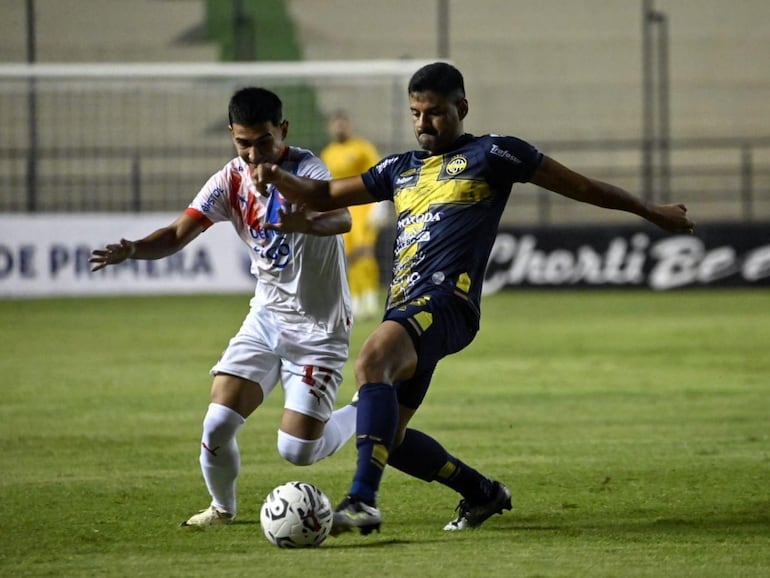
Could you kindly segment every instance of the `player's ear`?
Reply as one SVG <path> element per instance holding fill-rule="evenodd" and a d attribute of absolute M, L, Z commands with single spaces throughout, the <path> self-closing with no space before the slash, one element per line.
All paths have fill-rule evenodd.
<path fill-rule="evenodd" d="M 281 121 L 280 128 L 281 130 L 282 140 L 286 140 L 285 139 L 288 133 L 289 124 L 289 120 L 283 119 L 285 120 Z"/>
<path fill-rule="evenodd" d="M 462 98 L 457 101 L 456 106 L 458 111 L 458 115 L 460 120 L 464 120 L 467 115 L 469 107 L 468 106 L 468 102 L 466 98 Z"/>

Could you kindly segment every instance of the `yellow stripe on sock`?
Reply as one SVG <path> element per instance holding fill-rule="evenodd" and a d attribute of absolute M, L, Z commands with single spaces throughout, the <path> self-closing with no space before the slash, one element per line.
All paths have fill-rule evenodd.
<path fill-rule="evenodd" d="M 386 463 L 389 455 L 388 449 L 384 445 L 380 444 L 375 444 L 373 449 L 372 458 L 372 462 L 382 469 L 384 469 Z"/>
<path fill-rule="evenodd" d="M 455 473 L 457 469 L 456 464 L 448 461 L 440 469 L 437 474 L 437 478 L 444 479 L 450 479 Z"/>

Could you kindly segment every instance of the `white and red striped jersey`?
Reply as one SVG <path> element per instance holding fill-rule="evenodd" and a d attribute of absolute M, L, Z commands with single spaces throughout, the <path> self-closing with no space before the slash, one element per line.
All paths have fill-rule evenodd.
<path fill-rule="evenodd" d="M 280 314 L 309 316 L 330 331 L 343 327 L 349 328 L 351 321 L 351 308 L 342 235 L 320 236 L 298 233 L 282 233 L 264 229 L 264 224 L 279 222 L 279 209 L 289 207 L 289 203 L 273 185 L 269 185 L 267 197 L 258 192 L 251 176 L 250 168 L 240 157 L 236 157 L 210 178 L 187 208 L 186 213 L 200 221 L 206 227 L 221 221 L 231 222 L 240 238 L 248 247 L 251 260 L 251 272 L 257 279 L 255 302 Z M 310 151 L 296 147 L 287 147 L 278 163 L 281 168 L 295 175 L 318 179 L 329 179 L 330 175 L 325 165 Z"/>

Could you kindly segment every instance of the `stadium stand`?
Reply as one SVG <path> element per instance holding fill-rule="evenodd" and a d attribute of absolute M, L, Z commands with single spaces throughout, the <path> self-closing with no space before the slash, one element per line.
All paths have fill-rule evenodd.
<path fill-rule="evenodd" d="M 205 19 L 205 3 L 201 0 L 69 0 L 34 0 L 37 26 L 36 45 L 37 61 L 51 63 L 104 62 L 185 62 L 214 61 L 218 58 L 216 45 L 204 40 L 202 32 Z M 0 62 L 23 62 L 27 60 L 26 19 L 25 2 L 3 2 L 3 16 L 0 20 Z"/>

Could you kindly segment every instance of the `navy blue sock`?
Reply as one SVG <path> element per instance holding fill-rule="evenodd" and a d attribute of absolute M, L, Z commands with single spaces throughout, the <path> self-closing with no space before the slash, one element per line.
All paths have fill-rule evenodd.
<path fill-rule="evenodd" d="M 395 389 L 392 385 L 381 383 L 367 383 L 359 388 L 359 399 L 357 409 L 356 436 L 356 445 L 358 453 L 357 467 L 350 490 L 350 495 L 360 499 L 371 505 L 376 505 L 376 497 L 398 424 L 398 404 Z"/>
<path fill-rule="evenodd" d="M 392 451 L 389 459 L 388 464 L 403 472 L 428 482 L 436 481 L 455 490 L 472 503 L 482 503 L 488 500 L 493 488 L 493 481 L 448 453 L 438 441 L 424 433 L 413 429 L 407 429 L 403 441 L 400 446 Z"/>

